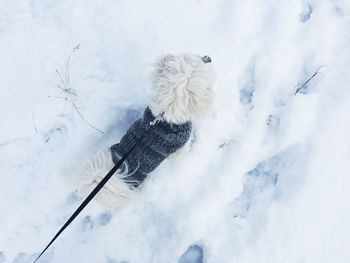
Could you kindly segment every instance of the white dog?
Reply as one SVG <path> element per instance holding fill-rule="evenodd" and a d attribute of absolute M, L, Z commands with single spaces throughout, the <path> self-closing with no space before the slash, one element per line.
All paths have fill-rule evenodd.
<path fill-rule="evenodd" d="M 155 65 L 153 76 L 152 94 L 150 105 L 145 110 L 143 117 L 134 122 L 119 142 L 108 149 L 101 151 L 90 160 L 82 170 L 80 178 L 81 182 L 80 192 L 84 195 L 90 193 L 93 189 L 129 149 L 136 143 L 136 148 L 132 151 L 123 165 L 101 190 L 97 197 L 109 205 L 115 207 L 134 196 L 147 174 L 154 170 L 164 159 L 184 146 L 189 139 L 192 131 L 192 121 L 210 109 L 213 101 L 213 70 L 211 64 L 211 59 L 207 56 L 202 57 L 192 54 L 183 54 L 179 55 L 167 55 L 160 58 Z M 147 132 L 151 122 L 155 123 L 155 119 L 157 123 Z"/>

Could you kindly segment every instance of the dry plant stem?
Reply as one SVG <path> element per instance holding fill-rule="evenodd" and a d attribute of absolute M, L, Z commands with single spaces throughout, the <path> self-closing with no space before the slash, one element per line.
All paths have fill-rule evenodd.
<path fill-rule="evenodd" d="M 59 70 L 57 69 L 56 68 L 56 72 L 60 79 L 62 84 L 64 84 L 64 80 L 61 75 Z M 58 86 L 63 89 L 63 88 L 58 85 L 56 86 Z"/>
<path fill-rule="evenodd" d="M 76 95 L 72 89 L 68 88 L 67 87 L 68 84 L 70 79 L 69 72 L 69 66 L 71 58 L 74 52 L 75 52 L 80 48 L 80 44 L 75 47 L 74 47 L 69 56 L 67 60 L 65 65 L 65 69 L 64 78 L 63 77 L 59 70 L 57 68 L 56 71 L 57 75 L 58 75 L 61 82 L 61 83 L 56 86 L 63 91 L 71 94 L 76 96 Z"/>
<path fill-rule="evenodd" d="M 65 78 L 66 82 L 65 84 L 67 85 L 69 81 L 69 65 L 71 57 L 75 51 L 76 51 L 80 48 L 80 44 L 79 44 L 75 47 L 74 47 L 71 53 L 68 58 L 66 63 Z"/>
<path fill-rule="evenodd" d="M 56 96 L 48 96 L 48 98 L 54 98 L 63 99 L 67 101 L 68 101 L 68 97 Z"/>
<path fill-rule="evenodd" d="M 70 79 L 69 72 L 69 66 L 71 58 L 74 52 L 75 52 L 80 48 L 80 44 L 78 44 L 78 45 L 74 47 L 69 56 L 66 62 L 65 67 L 65 71 L 64 78 L 58 69 L 56 69 L 56 72 L 59 78 L 60 82 L 60 83 L 55 86 L 60 89 L 67 96 L 48 96 L 48 98 L 51 98 L 62 99 L 68 102 L 71 102 L 75 110 L 83 121 L 92 128 L 99 132 L 103 134 L 104 132 L 90 124 L 84 117 L 73 102 L 72 96 L 77 97 L 79 97 L 77 95 L 72 88 L 67 88 Z M 35 108 L 32 113 L 32 120 L 35 132 L 39 132 L 38 131 L 35 121 Z"/>
<path fill-rule="evenodd" d="M 92 128 L 101 133 L 102 134 L 104 134 L 104 132 L 90 124 L 83 116 L 79 111 L 74 103 L 72 101 L 72 104 L 74 108 L 83 121 Z"/>
<path fill-rule="evenodd" d="M 319 67 L 310 78 L 305 81 L 302 85 L 298 84 L 297 87 L 297 88 L 294 95 L 295 95 L 306 85 L 317 75 L 320 74 L 324 76 L 325 75 L 321 72 L 319 70 L 323 67 L 327 66 L 328 65 L 323 65 Z"/>
<path fill-rule="evenodd" d="M 103 134 L 104 132 L 94 126 L 88 122 L 80 112 L 76 106 L 73 101 L 75 101 L 70 97 L 75 96 L 73 97 L 78 97 L 74 90 L 71 88 L 67 87 L 69 83 L 70 79 L 69 71 L 70 61 L 73 54 L 75 52 L 80 48 L 80 44 L 75 47 L 74 47 L 69 56 L 66 62 L 65 67 L 64 74 L 64 78 L 58 69 L 56 69 L 56 72 L 59 78 L 61 83 L 57 85 L 57 89 L 58 88 L 66 94 L 66 96 L 47 96 L 50 98 L 54 98 L 63 99 L 66 101 L 70 102 L 81 119 L 89 126 L 99 132 Z"/>
<path fill-rule="evenodd" d="M 35 108 L 32 113 L 32 120 L 35 131 L 36 132 L 38 132 L 35 121 Z"/>

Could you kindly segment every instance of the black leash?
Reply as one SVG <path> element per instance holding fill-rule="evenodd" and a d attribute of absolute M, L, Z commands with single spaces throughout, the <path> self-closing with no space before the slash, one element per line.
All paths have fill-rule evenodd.
<path fill-rule="evenodd" d="M 35 263 L 45 252 L 58 237 L 72 222 L 87 205 L 103 187 L 128 157 L 129 155 L 141 140 L 147 135 L 150 130 L 157 122 L 161 120 L 162 116 L 162 114 L 156 117 L 151 123 L 150 121 L 150 126 L 147 128 L 145 132 L 129 150 L 122 157 L 101 181 L 93 190 L 83 202 L 76 210 L 63 226 L 61 228 L 54 237 L 45 248 L 39 255 L 35 260 L 33 263 Z"/>

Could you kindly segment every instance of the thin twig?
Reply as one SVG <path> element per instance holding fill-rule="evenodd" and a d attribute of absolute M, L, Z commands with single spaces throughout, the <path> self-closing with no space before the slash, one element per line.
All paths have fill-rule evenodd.
<path fill-rule="evenodd" d="M 35 108 L 32 113 L 32 120 L 35 131 L 36 132 L 38 132 L 38 130 L 36 126 L 35 119 Z"/>
<path fill-rule="evenodd" d="M 58 96 L 48 96 L 48 98 L 52 98 L 63 99 L 67 101 L 68 99 L 68 97 Z"/>
<path fill-rule="evenodd" d="M 56 72 L 59 77 L 61 81 L 62 85 L 64 85 L 64 80 L 61 74 L 60 75 L 60 71 L 57 69 L 56 68 Z M 58 84 L 57 86 L 59 86 Z"/>
<path fill-rule="evenodd" d="M 65 77 L 65 82 L 66 80 L 65 84 L 66 86 L 69 82 L 69 65 L 71 57 L 75 51 L 79 49 L 80 48 L 80 44 L 79 44 L 75 47 L 74 47 L 67 60 L 66 64 Z"/>
<path fill-rule="evenodd" d="M 74 108 L 79 115 L 86 124 L 87 124 L 92 128 L 98 131 L 103 134 L 104 134 L 104 132 L 90 124 L 83 116 L 79 111 L 74 103 L 72 101 L 72 104 Z"/>
<path fill-rule="evenodd" d="M 317 69 L 312 76 L 305 81 L 302 85 L 298 84 L 297 87 L 297 88 L 294 95 L 296 95 L 301 89 L 307 85 L 307 83 L 311 81 L 316 75 L 321 74 L 322 76 L 326 76 L 321 72 L 319 71 L 321 68 L 326 66 L 328 65 L 323 65 L 318 68 Z"/>
<path fill-rule="evenodd" d="M 73 106 L 75 110 L 83 121 L 92 128 L 103 134 L 104 132 L 90 124 L 84 117 L 80 112 L 74 103 L 75 99 L 78 98 L 77 94 L 75 93 L 74 89 L 70 88 L 68 88 L 68 86 L 70 79 L 69 69 L 70 63 L 71 58 L 74 52 L 75 52 L 80 48 L 80 44 L 78 44 L 78 45 L 74 47 L 69 56 L 65 64 L 64 75 L 64 79 L 61 73 L 57 68 L 56 72 L 59 77 L 61 83 L 60 83 L 56 85 L 60 90 L 64 92 L 66 96 L 48 96 L 48 98 L 52 98 L 63 99 L 68 102 L 72 103 Z M 72 96 L 75 96 L 76 98 L 72 98 Z"/>
<path fill-rule="evenodd" d="M 68 92 L 74 95 L 76 95 L 75 93 L 71 92 L 71 89 L 66 88 L 69 82 L 70 77 L 69 74 L 69 68 L 70 60 L 74 52 L 75 52 L 80 48 L 80 44 L 78 44 L 78 45 L 74 47 L 69 56 L 67 60 L 65 66 L 65 68 L 64 79 L 60 71 L 57 68 L 56 71 L 57 75 L 58 75 L 61 82 L 61 86 L 59 83 L 57 86 L 59 88 L 63 91 Z"/>

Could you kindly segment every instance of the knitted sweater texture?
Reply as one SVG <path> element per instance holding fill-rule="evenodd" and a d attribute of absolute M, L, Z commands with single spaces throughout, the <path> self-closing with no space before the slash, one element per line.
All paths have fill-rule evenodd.
<path fill-rule="evenodd" d="M 147 107 L 144 112 L 143 117 L 135 121 L 130 127 L 127 132 L 122 138 L 119 143 L 112 146 L 111 149 L 112 159 L 114 163 L 117 163 L 120 158 L 136 143 L 137 145 L 133 151 L 131 152 L 126 161 L 128 168 L 128 175 L 125 179 L 135 187 L 139 186 L 146 177 L 148 173 L 152 172 L 159 164 L 171 154 L 183 147 L 190 137 L 192 126 L 191 122 L 187 122 L 182 124 L 173 124 L 162 120 L 157 123 L 145 134 L 147 129 L 149 128 L 150 124 L 155 118 L 150 109 Z M 144 134 L 146 135 L 140 140 L 139 140 Z"/>

